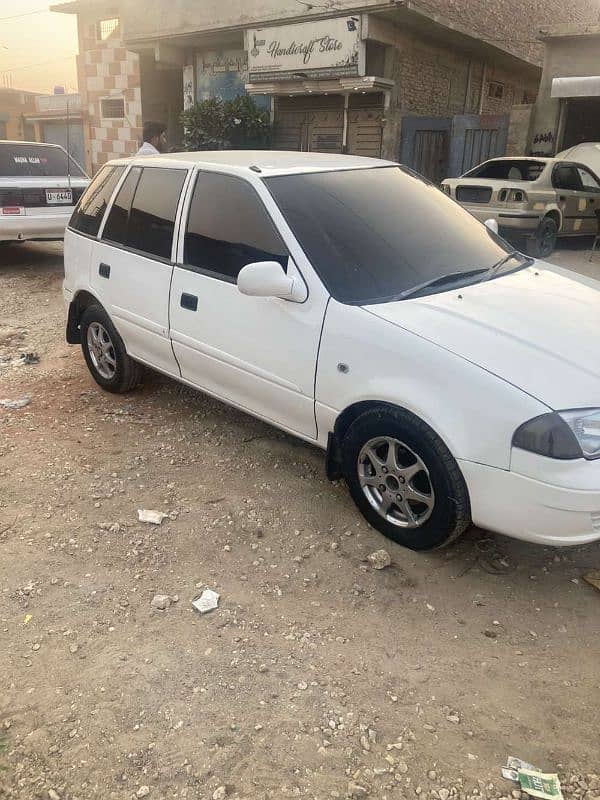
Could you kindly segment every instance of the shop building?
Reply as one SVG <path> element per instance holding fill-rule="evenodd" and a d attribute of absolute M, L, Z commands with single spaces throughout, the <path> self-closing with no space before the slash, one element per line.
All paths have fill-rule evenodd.
<path fill-rule="evenodd" d="M 275 148 L 349 153 L 398 159 L 436 180 L 462 172 L 487 157 L 525 149 L 521 130 L 535 100 L 541 74 L 541 51 L 533 35 L 546 20 L 589 18 L 594 0 L 547 1 L 533 15 L 529 4 L 508 0 L 495 4 L 492 12 L 478 0 L 361 0 L 337 0 L 316 4 L 294 0 L 207 0 L 176 0 L 172 3 L 120 0 L 111 12 L 119 19 L 119 37 L 123 48 L 137 60 L 140 108 L 135 111 L 146 119 L 157 118 L 169 123 L 172 143 L 178 142 L 177 118 L 181 108 L 210 97 L 229 98 L 247 92 L 273 115 Z M 78 0 L 54 8 L 80 15 L 81 62 L 90 68 L 79 72 L 85 82 L 94 81 L 88 49 L 93 43 L 89 32 L 110 13 L 106 3 Z M 102 124 L 92 127 L 91 146 L 95 167 L 100 153 L 109 155 Z"/>
<path fill-rule="evenodd" d="M 600 24 L 581 26 L 571 24 L 544 29 L 540 36 L 545 45 L 544 64 L 538 99 L 535 108 L 529 142 L 529 153 L 539 155 L 551 155 L 582 142 L 600 142 Z"/>
<path fill-rule="evenodd" d="M 33 108 L 24 113 L 24 130 L 26 134 L 25 139 L 30 141 L 45 142 L 59 145 L 66 149 L 79 164 L 86 166 L 83 115 L 81 105 L 81 98 L 79 94 L 56 91 L 54 95 L 35 95 Z"/>
<path fill-rule="evenodd" d="M 28 140 L 35 135 L 35 131 L 27 124 L 25 116 L 27 112 L 32 112 L 35 108 L 36 93 L 5 87 L 0 87 L 0 140 Z"/>

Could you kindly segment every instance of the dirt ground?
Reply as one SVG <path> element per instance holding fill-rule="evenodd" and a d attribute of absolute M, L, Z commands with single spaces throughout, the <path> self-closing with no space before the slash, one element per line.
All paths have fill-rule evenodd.
<path fill-rule="evenodd" d="M 500 768 L 512 754 L 562 776 L 566 796 L 599 798 L 600 594 L 581 579 L 588 570 L 600 568 L 600 545 L 554 551 L 472 529 L 452 549 L 419 556 L 389 543 L 362 521 L 343 485 L 328 484 L 321 452 L 198 393 L 151 374 L 141 390 L 122 398 L 103 393 L 90 378 L 79 349 L 65 345 L 61 245 L 11 245 L 0 250 L 0 398 L 32 398 L 28 407 L 0 411 L 0 798 L 63 800 L 161 798 L 382 798 L 520 797 L 515 785 L 500 778 Z M 206 586 L 221 593 L 220 609 L 203 617 L 192 610 L 191 602 Z M 571 246 L 556 259 L 600 276 L 600 257 L 590 269 L 586 253 Z M 375 572 L 365 557 L 382 546 L 393 556 L 391 568 Z M 160 527 L 137 522 L 138 508 L 170 514 Z M 38 354 L 41 362 L 21 365 L 12 362 L 28 351 Z M 166 611 L 151 606 L 156 593 L 173 598 Z"/>

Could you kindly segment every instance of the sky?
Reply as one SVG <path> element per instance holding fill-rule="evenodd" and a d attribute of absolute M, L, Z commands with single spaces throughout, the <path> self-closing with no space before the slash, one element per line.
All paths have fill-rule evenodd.
<path fill-rule="evenodd" d="M 12 88 L 51 93 L 56 85 L 64 86 L 67 91 L 77 91 L 76 54 L 78 49 L 76 15 L 49 12 L 48 8 L 62 0 L 0 0 L 0 86 L 8 84 Z"/>

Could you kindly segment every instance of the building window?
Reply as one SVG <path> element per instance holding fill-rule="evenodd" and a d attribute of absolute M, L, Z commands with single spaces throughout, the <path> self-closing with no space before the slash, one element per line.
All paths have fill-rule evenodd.
<path fill-rule="evenodd" d="M 490 81 L 488 88 L 488 97 L 495 99 L 503 99 L 505 90 L 504 84 L 498 82 Z"/>
<path fill-rule="evenodd" d="M 125 117 L 124 98 L 105 98 L 100 100 L 102 118 L 107 119 L 121 119 Z"/>
<path fill-rule="evenodd" d="M 96 37 L 98 41 L 105 41 L 111 37 L 119 27 L 119 18 L 111 18 L 98 21 L 96 24 Z"/>

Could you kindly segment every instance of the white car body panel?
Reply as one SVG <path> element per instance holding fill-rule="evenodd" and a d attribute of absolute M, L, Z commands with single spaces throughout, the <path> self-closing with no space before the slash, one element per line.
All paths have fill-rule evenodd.
<path fill-rule="evenodd" d="M 398 324 L 391 325 L 368 309 L 345 305 L 332 300 L 329 305 L 320 351 L 316 393 L 318 427 L 327 430 L 341 411 L 357 402 L 378 400 L 405 408 L 424 420 L 441 437 L 455 457 L 490 464 L 506 470 L 510 467 L 511 439 L 515 430 L 523 421 L 547 412 L 546 406 L 472 363 Z M 398 304 L 398 315 L 411 317 L 411 308 L 422 300 L 408 300 Z M 348 373 L 339 372 L 340 361 L 348 366 Z M 373 308 L 385 309 L 389 304 L 382 304 Z"/>
<path fill-rule="evenodd" d="M 468 487 L 474 524 L 528 541 L 554 545 L 581 544 L 600 539 L 600 460 L 555 460 L 512 448 L 512 436 L 521 423 L 554 409 L 600 406 L 600 370 L 596 351 L 600 337 L 600 284 L 543 263 L 484 283 L 418 298 L 363 307 L 343 304 L 330 297 L 260 179 L 266 174 L 293 174 L 297 172 L 374 166 L 371 160 L 273 152 L 260 175 L 250 170 L 258 154 L 218 153 L 152 157 L 152 166 L 180 166 L 191 171 L 179 206 L 172 265 L 117 247 L 93 238 L 68 230 L 65 241 L 65 301 L 70 304 L 82 290 L 89 292 L 107 309 L 133 357 L 325 449 L 341 413 L 357 402 L 382 402 L 408 409 L 435 430 L 455 457 Z M 288 273 L 305 283 L 308 295 L 305 303 L 242 295 L 234 284 L 183 267 L 183 232 L 195 173 L 198 168 L 237 175 L 255 186 L 292 255 Z M 198 314 L 180 307 L 182 293 L 198 296 Z M 111 264 L 110 281 L 99 277 L 99 262 Z M 149 158 L 125 162 L 146 165 Z"/>
<path fill-rule="evenodd" d="M 579 281 L 575 275 L 567 279 L 539 261 L 535 266 L 494 280 L 466 287 L 458 292 L 444 292 L 415 301 L 380 304 L 370 307 L 371 312 L 382 318 L 428 339 L 514 385 L 554 410 L 562 410 L 580 407 L 584 399 L 587 406 L 600 406 L 600 361 L 598 357 L 598 343 L 600 339 L 600 295 L 590 291 L 585 281 Z"/>
<path fill-rule="evenodd" d="M 169 335 L 169 313 L 168 300 L 173 270 L 173 266 L 101 241 L 94 244 L 91 265 L 91 291 L 109 313 L 131 356 L 170 374 L 179 374 Z M 110 267 L 110 276 L 108 280 L 101 276 L 99 270 L 101 263 Z"/>
<path fill-rule="evenodd" d="M 50 240 L 63 238 L 65 230 L 73 212 L 75 204 L 69 205 L 57 204 L 48 206 L 33 207 L 21 206 L 18 214 L 5 214 L 0 207 L 0 241 Z M 0 175 L 0 189 L 32 189 L 81 190 L 86 188 L 89 183 L 88 178 L 78 178 L 65 176 L 51 177 L 33 177 L 27 176 L 17 177 Z"/>

